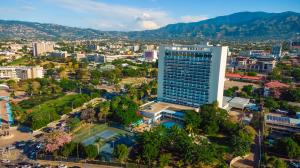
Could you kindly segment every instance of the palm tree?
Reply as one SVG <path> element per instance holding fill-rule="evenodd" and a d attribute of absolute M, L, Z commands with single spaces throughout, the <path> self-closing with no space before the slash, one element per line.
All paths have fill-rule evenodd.
<path fill-rule="evenodd" d="M 188 124 L 187 126 L 186 124 L 186 130 L 189 134 L 193 134 L 193 128 L 192 124 Z"/>

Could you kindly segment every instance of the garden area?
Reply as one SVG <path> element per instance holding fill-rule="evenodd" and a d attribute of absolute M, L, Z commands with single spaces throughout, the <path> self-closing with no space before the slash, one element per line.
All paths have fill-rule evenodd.
<path fill-rule="evenodd" d="M 59 98 L 49 100 L 44 102 L 40 102 L 39 100 L 34 103 L 30 104 L 25 104 L 22 101 L 18 104 L 13 105 L 13 112 L 15 116 L 24 116 L 24 118 L 19 118 L 21 123 L 26 125 L 30 127 L 34 130 L 36 130 L 45 126 L 49 123 L 56 120 L 60 119 L 60 115 L 66 114 L 72 111 L 72 107 L 74 108 L 79 107 L 91 99 L 88 95 L 84 94 L 71 94 L 69 95 L 65 95 L 58 97 Z M 29 100 L 23 100 L 27 102 Z"/>

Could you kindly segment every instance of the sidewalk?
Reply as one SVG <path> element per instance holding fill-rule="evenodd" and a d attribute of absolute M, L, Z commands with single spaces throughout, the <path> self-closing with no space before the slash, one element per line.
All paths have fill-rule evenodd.
<path fill-rule="evenodd" d="M 62 164 L 67 166 L 70 167 L 77 166 L 83 168 L 118 168 L 120 167 L 109 166 L 103 165 L 91 164 L 83 163 L 67 162 L 50 161 L 42 160 L 37 160 L 36 162 L 41 164 L 44 165 L 49 164 L 55 166 Z"/>

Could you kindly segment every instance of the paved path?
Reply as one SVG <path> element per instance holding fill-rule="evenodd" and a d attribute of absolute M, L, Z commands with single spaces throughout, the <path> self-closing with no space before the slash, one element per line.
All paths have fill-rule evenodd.
<path fill-rule="evenodd" d="M 35 162 L 37 162 L 44 165 L 49 164 L 55 166 L 56 164 L 56 166 L 61 164 L 65 165 L 69 167 L 77 166 L 83 168 L 118 168 L 120 167 L 108 166 L 104 165 L 90 164 L 82 163 L 68 162 L 64 162 L 52 161 L 38 160 Z"/>
<path fill-rule="evenodd" d="M 20 132 L 22 131 L 17 130 L 17 127 L 11 127 L 9 131 L 10 131 L 10 135 L 12 136 L 8 137 L 1 137 L 0 140 L 0 148 L 9 146 L 18 141 L 25 141 L 29 140 L 33 138 L 32 134 L 30 133 Z"/>

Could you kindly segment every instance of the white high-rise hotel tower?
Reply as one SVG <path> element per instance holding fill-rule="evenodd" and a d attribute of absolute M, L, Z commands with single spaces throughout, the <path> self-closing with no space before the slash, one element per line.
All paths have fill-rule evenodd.
<path fill-rule="evenodd" d="M 217 100 L 220 108 L 222 106 L 224 82 L 228 47 L 226 46 L 193 45 L 175 45 L 173 46 L 160 46 L 158 64 L 158 101 L 166 102 L 188 106 L 194 107 L 198 107 L 204 104 L 211 103 Z"/>

